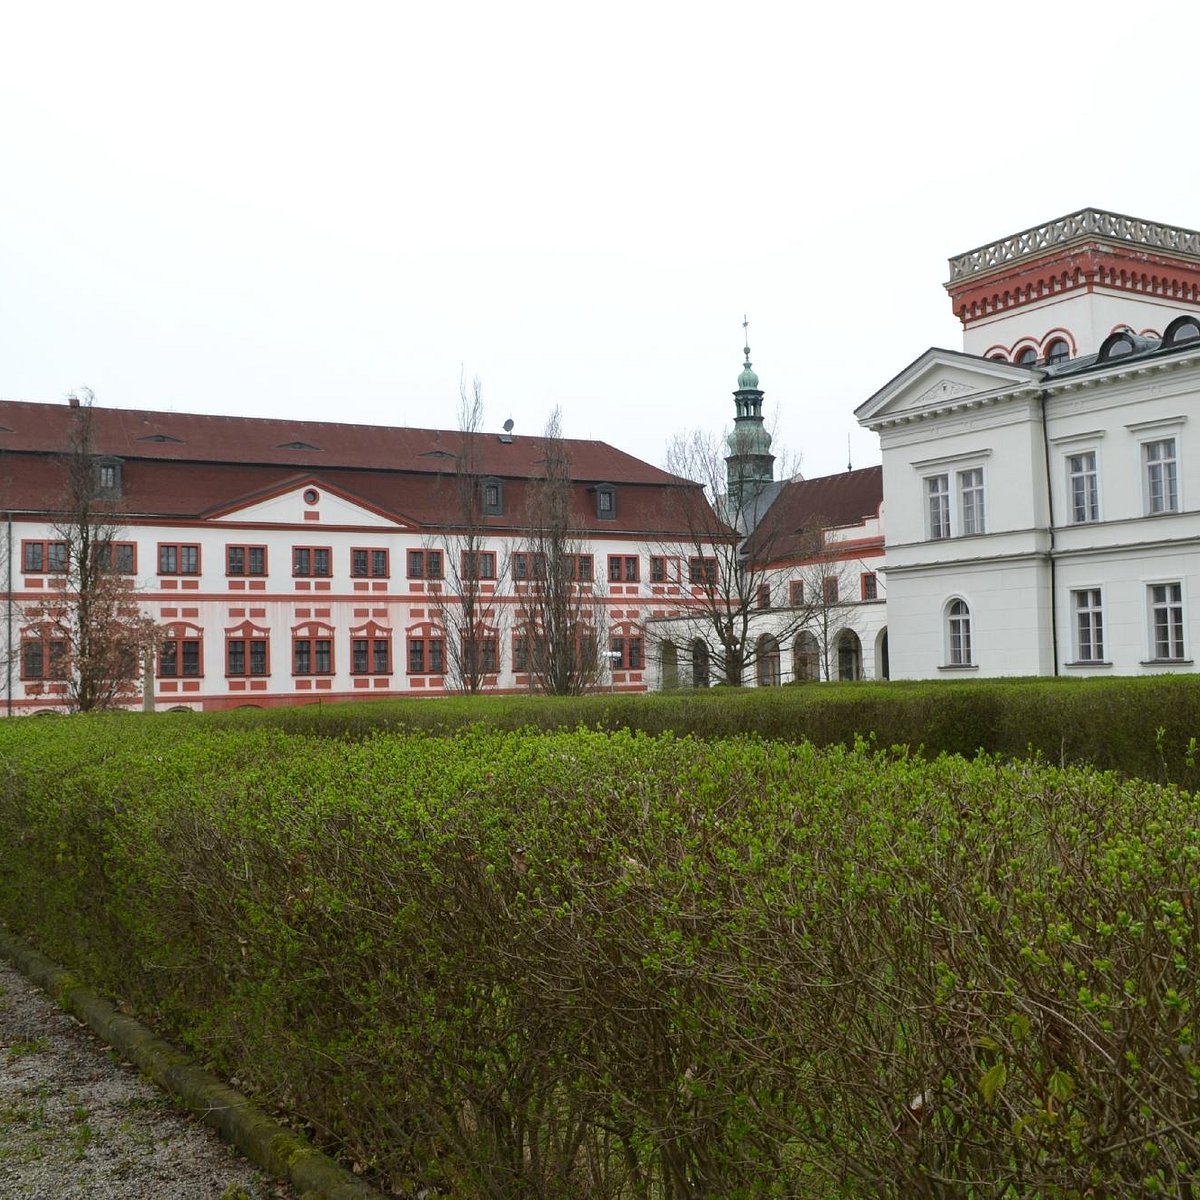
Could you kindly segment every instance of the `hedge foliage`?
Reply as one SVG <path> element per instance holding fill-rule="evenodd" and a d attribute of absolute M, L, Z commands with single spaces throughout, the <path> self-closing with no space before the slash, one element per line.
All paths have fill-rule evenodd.
<path fill-rule="evenodd" d="M 422 699 L 265 710 L 234 710 L 216 719 L 241 728 L 278 728 L 321 736 L 362 737 L 384 730 L 446 732 L 480 722 L 508 730 L 531 726 L 543 729 L 587 727 L 725 738 L 753 731 L 766 738 L 852 747 L 859 736 L 872 735 L 880 746 L 904 746 L 933 758 L 944 752 L 972 757 L 980 750 L 1019 759 L 1036 754 L 1057 765 L 1087 765 L 1200 790 L 1200 768 L 1193 739 L 1200 736 L 1200 676 L 1182 675 L 1139 678 L 946 681 L 799 685 L 776 689 L 716 689 L 642 695 L 599 694 L 568 698 L 534 696 Z"/>
<path fill-rule="evenodd" d="M 0 917 L 317 1131 L 406 1196 L 425 1188 L 460 1198 L 1043 1197 L 1182 1195 L 1200 1169 L 1200 1066 L 1195 1055 L 1200 827 L 1194 797 L 1178 789 L 1104 774 L 985 758 L 921 760 L 896 750 L 582 731 L 536 735 L 474 727 L 445 737 L 414 733 L 337 740 L 197 720 L 122 718 L 0 724 L 0 823 L 8 842 L 0 864 Z"/>

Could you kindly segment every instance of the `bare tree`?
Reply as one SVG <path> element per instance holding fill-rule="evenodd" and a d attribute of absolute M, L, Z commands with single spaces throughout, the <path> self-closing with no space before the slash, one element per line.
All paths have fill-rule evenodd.
<path fill-rule="evenodd" d="M 31 658 L 36 658 L 44 692 L 55 694 L 60 683 L 67 703 L 79 712 L 122 707 L 137 697 L 142 660 L 156 640 L 156 624 L 142 613 L 132 577 L 133 565 L 130 544 L 121 542 L 114 501 L 120 487 L 120 465 L 97 456 L 94 448 L 92 394 L 86 390 L 81 402 L 72 397 L 72 421 L 68 447 L 61 460 L 66 479 L 61 514 L 43 551 L 47 561 L 40 564 L 52 581 L 44 597 L 22 610 L 26 628 L 36 630 L 40 638 L 32 644 Z"/>
<path fill-rule="evenodd" d="M 837 543 L 825 543 L 813 557 L 793 569 L 788 585 L 794 605 L 805 613 L 805 621 L 796 636 L 803 641 L 807 635 L 807 649 L 799 652 L 811 656 L 810 671 L 825 682 L 839 677 L 837 646 L 844 630 L 857 631 L 859 611 L 854 599 L 863 564 L 837 556 Z M 804 669 L 797 669 L 797 677 L 807 677 Z"/>
<path fill-rule="evenodd" d="M 739 457 L 737 430 L 729 441 L 700 429 L 678 435 L 667 449 L 666 468 L 685 482 L 676 489 L 687 559 L 677 565 L 690 605 L 680 617 L 659 627 L 657 636 L 702 641 L 714 679 L 729 686 L 740 686 L 757 665 L 761 651 L 753 627 L 764 609 L 780 609 L 770 631 L 780 643 L 789 639 L 810 618 L 807 604 L 793 605 L 786 586 L 794 564 L 820 547 L 820 531 L 792 528 L 782 506 L 775 506 L 785 482 L 730 478 L 727 461 Z M 678 542 L 661 546 L 663 555 L 673 555 Z"/>
<path fill-rule="evenodd" d="M 530 481 L 526 515 L 527 529 L 520 549 L 513 552 L 512 569 L 516 594 L 516 670 L 527 674 L 534 689 L 557 695 L 578 695 L 594 687 L 604 674 L 598 646 L 603 635 L 603 605 L 598 594 L 591 544 L 581 536 L 580 523 L 573 506 L 575 492 L 569 448 L 561 433 L 561 413 L 556 409 L 547 424 L 543 440 L 543 469 L 541 477 Z"/>
<path fill-rule="evenodd" d="M 469 386 L 461 379 L 458 424 L 461 439 L 453 473 L 443 477 L 447 506 L 445 531 L 426 549 L 425 572 L 436 600 L 434 607 L 445 635 L 443 663 L 450 686 L 469 693 L 481 691 L 489 675 L 496 675 L 498 650 L 497 608 L 494 597 L 495 580 L 502 574 L 506 563 L 498 562 L 496 549 L 489 549 L 488 513 L 499 509 L 500 483 L 486 478 L 482 463 L 483 399 L 481 381 L 476 377 Z"/>

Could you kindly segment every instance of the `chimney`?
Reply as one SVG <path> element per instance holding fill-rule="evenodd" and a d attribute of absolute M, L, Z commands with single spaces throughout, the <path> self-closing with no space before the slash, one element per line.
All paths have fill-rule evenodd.
<path fill-rule="evenodd" d="M 79 408 L 80 402 L 78 396 L 73 394 L 68 397 L 68 403 L 70 408 L 75 409 Z"/>

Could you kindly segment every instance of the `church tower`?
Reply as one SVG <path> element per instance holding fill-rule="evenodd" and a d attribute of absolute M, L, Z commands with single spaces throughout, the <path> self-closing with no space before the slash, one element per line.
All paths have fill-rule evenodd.
<path fill-rule="evenodd" d="M 746 338 L 744 367 L 738 378 L 738 388 L 733 394 L 735 402 L 735 425 L 726 442 L 730 452 L 726 457 L 728 507 L 735 512 L 741 508 L 774 479 L 774 456 L 771 452 L 772 439 L 765 427 L 762 414 L 763 391 L 759 387 L 758 377 L 752 368 L 748 343 L 748 321 L 744 317 L 743 326 Z"/>

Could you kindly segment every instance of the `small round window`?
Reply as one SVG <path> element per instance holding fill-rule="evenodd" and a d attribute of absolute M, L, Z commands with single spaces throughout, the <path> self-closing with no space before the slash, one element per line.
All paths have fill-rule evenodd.
<path fill-rule="evenodd" d="M 303 494 L 303 499 L 306 504 L 313 505 L 319 501 L 320 497 L 319 492 L 313 488 L 307 488 Z"/>

